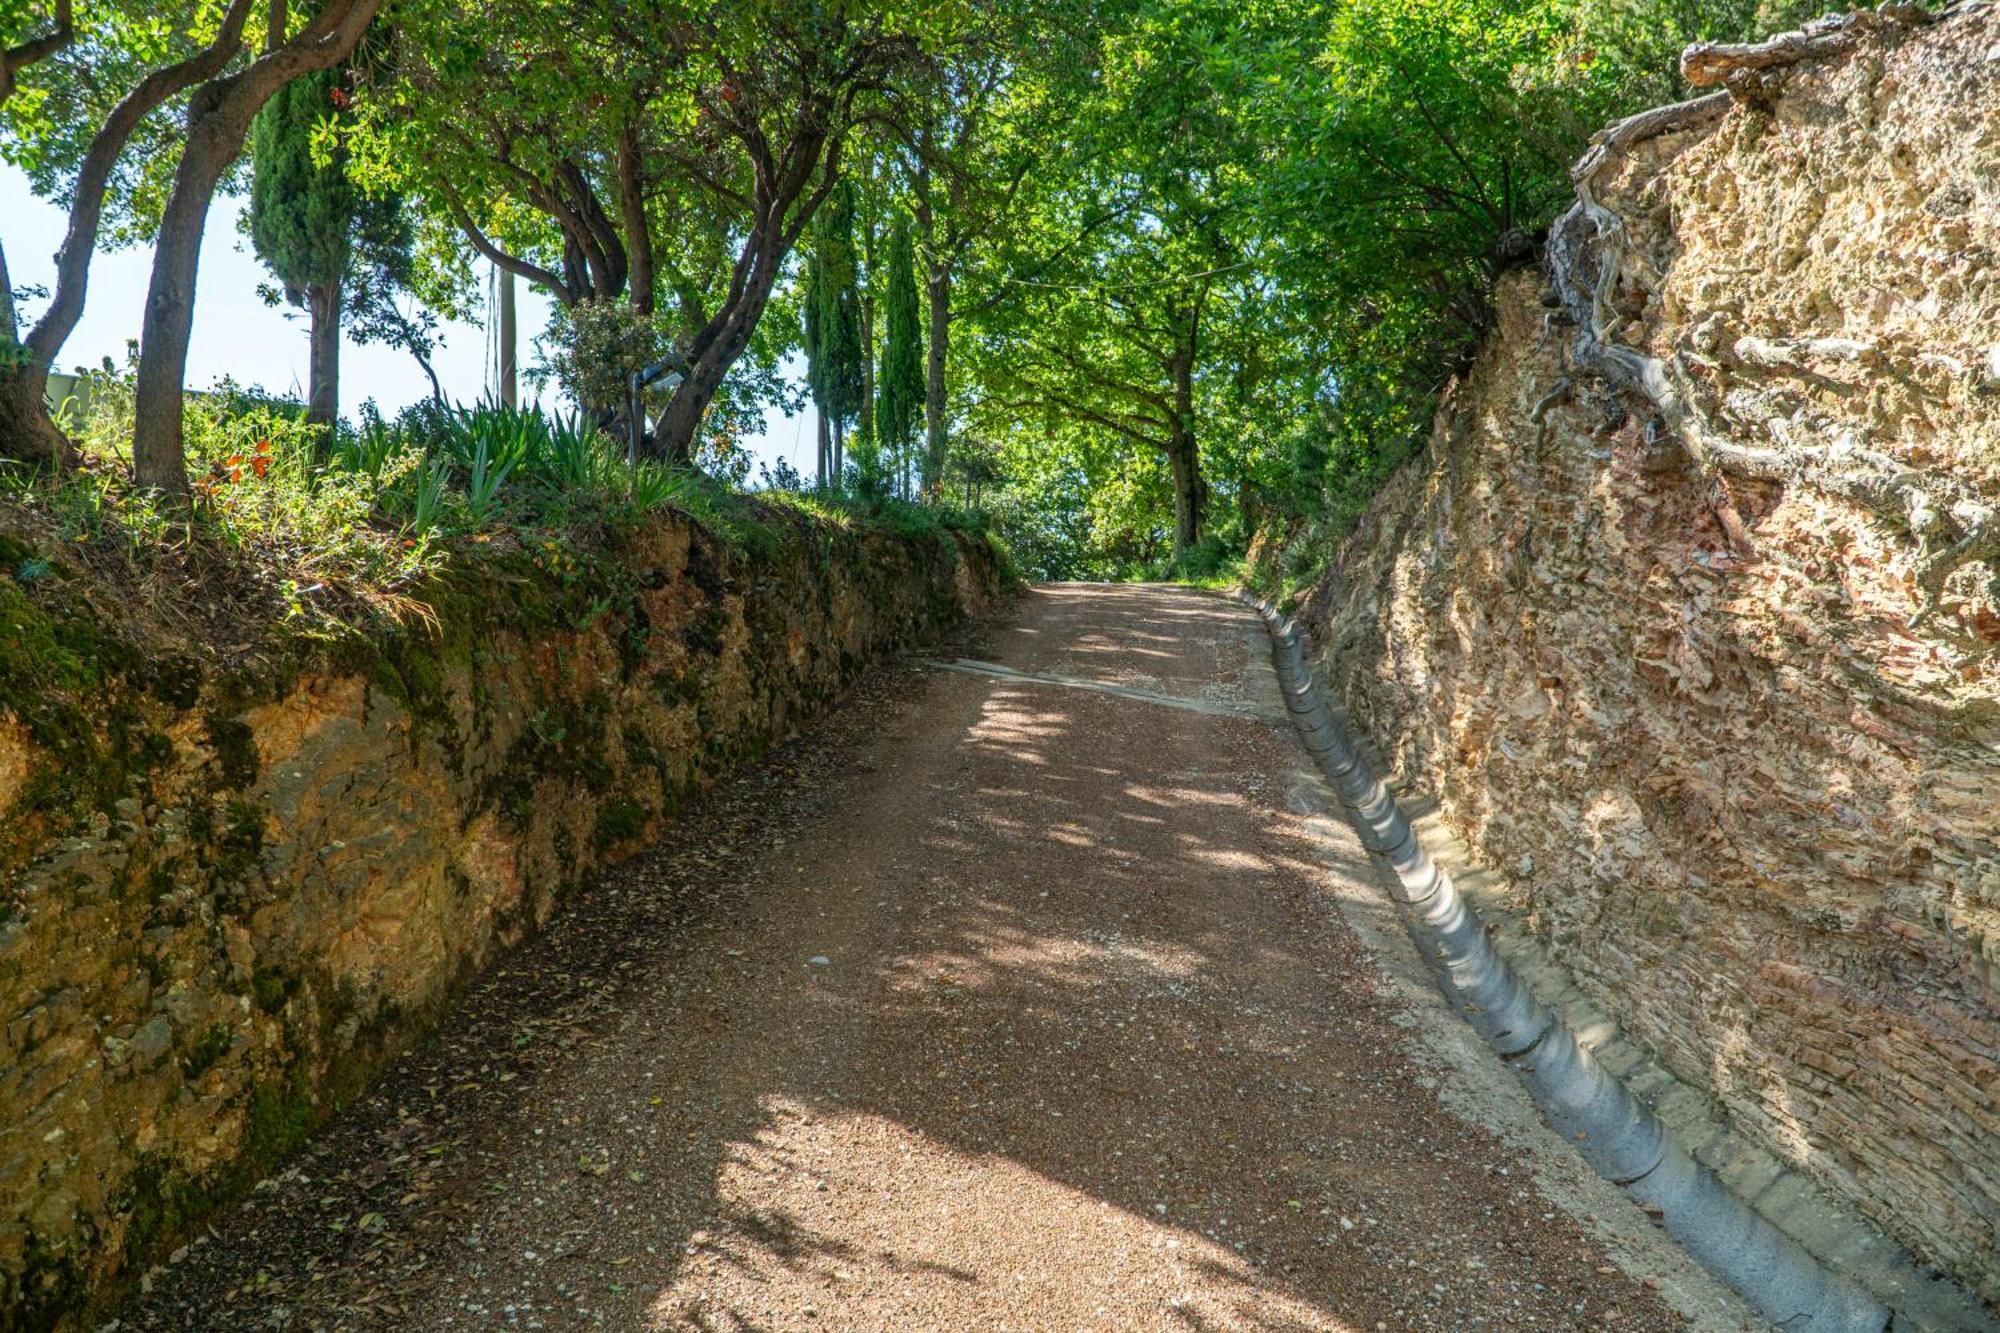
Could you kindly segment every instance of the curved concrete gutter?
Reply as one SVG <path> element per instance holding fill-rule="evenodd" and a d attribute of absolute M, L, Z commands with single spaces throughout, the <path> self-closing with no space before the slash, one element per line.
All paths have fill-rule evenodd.
<path fill-rule="evenodd" d="M 1297 731 L 1355 820 L 1369 849 L 1387 860 L 1419 950 L 1434 967 L 1463 1016 L 1515 1070 L 1548 1120 L 1596 1170 L 1659 1215 L 1670 1236 L 1780 1328 L 1818 1333 L 1881 1333 L 1889 1326 L 1890 1311 L 1852 1282 L 1828 1269 L 1735 1196 L 1673 1140 L 1659 1120 L 1587 1054 L 1559 1018 L 1542 1005 L 1495 950 L 1476 915 L 1462 899 L 1448 874 L 1431 860 L 1386 785 L 1370 769 L 1333 716 L 1311 673 L 1295 628 L 1265 602 L 1256 601 L 1274 642 L 1274 659 L 1286 704 Z"/>

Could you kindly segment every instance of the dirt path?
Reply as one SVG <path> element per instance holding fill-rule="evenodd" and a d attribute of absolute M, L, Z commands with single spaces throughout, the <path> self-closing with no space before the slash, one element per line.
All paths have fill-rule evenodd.
<path fill-rule="evenodd" d="M 878 675 L 835 721 L 725 789 L 663 846 L 606 881 L 478 987 L 438 1041 L 409 1057 L 297 1161 L 152 1282 L 125 1329 L 1240 1330 L 1685 1327 L 1649 1271 L 1673 1255 L 1602 1240 L 1604 1218 L 1574 1219 L 1535 1182 L 1565 1150 L 1540 1163 L 1439 1101 L 1440 1068 L 1392 983 L 1330 904 L 1326 850 L 1290 806 L 1299 760 L 1290 734 L 1257 717 L 1273 704 L 1257 620 L 1234 604 L 1186 590 L 1062 585 L 1030 592 L 1012 623 L 959 652 L 1007 667 L 1117 685 L 1119 694 L 986 673 L 901 668 Z M 1366 865 L 1353 849 L 1339 876 L 1361 885 Z M 1700 1286 L 1677 1272 L 1667 1294 Z"/>

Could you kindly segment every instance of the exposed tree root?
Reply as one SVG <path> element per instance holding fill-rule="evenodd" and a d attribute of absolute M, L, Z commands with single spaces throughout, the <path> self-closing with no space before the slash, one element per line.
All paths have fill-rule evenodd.
<path fill-rule="evenodd" d="M 2000 512 L 1948 476 L 1927 475 L 1866 444 L 1851 431 L 1823 444 L 1789 448 L 1755 447 L 1735 441 L 1708 413 L 1683 350 L 1665 359 L 1613 341 L 1611 333 L 1625 317 L 1614 304 L 1629 242 L 1625 220 L 1597 200 L 1593 183 L 1613 158 L 1646 139 L 1707 124 L 1730 109 L 1726 91 L 1632 116 L 1602 132 L 1573 170 L 1577 201 L 1551 229 L 1547 255 L 1556 294 L 1576 325 L 1572 364 L 1648 401 L 1707 480 L 1718 519 L 1742 555 L 1750 555 L 1748 535 L 1728 493 L 1729 477 L 1803 486 L 1853 504 L 1908 531 L 1925 556 L 1917 577 L 1925 598 L 1917 623 L 1934 613 L 1950 575 L 1971 562 L 2000 563 Z M 1740 71 L 1759 71 L 1847 49 L 1866 30 L 1928 20 L 1915 6 L 1894 5 L 1808 26 L 1804 31 L 1748 46 L 1696 45 L 1683 57 L 1683 70 L 1696 85 L 1718 82 Z M 1768 340 L 1746 336 L 1731 348 L 1740 363 L 1757 368 L 1804 370 L 1808 359 L 1874 365 L 1882 354 L 1873 344 L 1849 339 Z M 1535 410 L 1538 423 L 1550 404 L 1547 400 Z"/>
<path fill-rule="evenodd" d="M 1916 26 L 1931 20 L 1927 11 L 1915 3 L 1888 3 L 1873 11 L 1862 10 L 1839 16 L 1829 16 L 1761 42 L 1741 44 L 1698 42 L 1684 50 L 1680 70 L 1691 86 L 1738 85 L 1743 76 L 1839 54 L 1851 49 L 1863 35 L 1887 26 Z"/>
<path fill-rule="evenodd" d="M 1572 179 L 1586 184 L 1611 157 L 1625 152 L 1632 144 L 1668 133 L 1680 131 L 1722 116 L 1730 107 L 1730 96 L 1725 92 L 1718 92 L 1679 103 L 1650 109 L 1618 121 L 1593 135 L 1590 147 L 1571 171 Z"/>

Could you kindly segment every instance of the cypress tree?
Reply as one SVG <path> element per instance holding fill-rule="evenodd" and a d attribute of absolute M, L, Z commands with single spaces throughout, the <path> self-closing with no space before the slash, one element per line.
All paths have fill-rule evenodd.
<path fill-rule="evenodd" d="M 329 426 L 337 419 L 342 294 L 352 259 L 359 193 L 346 176 L 344 154 L 337 148 L 325 166 L 313 162 L 312 139 L 317 125 L 336 116 L 343 93 L 340 69 L 308 73 L 281 88 L 258 113 L 251 131 L 253 175 L 249 217 L 255 251 L 281 283 L 287 301 L 308 311 L 311 324 L 308 421 Z"/>
<path fill-rule="evenodd" d="M 858 267 L 854 250 L 854 195 L 851 185 L 843 181 L 824 205 L 815 223 L 814 243 L 807 276 L 806 352 L 808 360 L 808 386 L 823 420 L 829 425 L 830 445 L 822 459 L 822 481 L 839 486 L 842 463 L 842 442 L 846 426 L 858 416 L 863 399 L 863 380 L 859 298 L 857 288 Z"/>
<path fill-rule="evenodd" d="M 875 421 L 878 438 L 891 456 L 907 464 L 925 402 L 925 383 L 918 294 L 915 277 L 911 231 L 908 216 L 899 211 L 892 226 L 887 262 L 886 289 L 886 344 L 880 375 Z"/>

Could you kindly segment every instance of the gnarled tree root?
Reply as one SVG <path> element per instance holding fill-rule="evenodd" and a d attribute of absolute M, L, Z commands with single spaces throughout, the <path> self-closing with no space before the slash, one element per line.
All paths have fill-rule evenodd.
<path fill-rule="evenodd" d="M 1888 26 L 1916 26 L 1930 21 L 1931 16 L 1920 4 L 1891 2 L 1873 11 L 1862 10 L 1817 20 L 1796 31 L 1781 34 L 1761 42 L 1737 44 L 1701 42 L 1688 46 L 1681 57 L 1680 70 L 1691 86 L 1742 85 L 1742 77 L 1838 54 L 1852 49 L 1863 35 Z"/>
<path fill-rule="evenodd" d="M 1556 294 L 1576 326 L 1572 364 L 1646 400 L 1678 440 L 1709 484 L 1718 519 L 1741 554 L 1750 555 L 1747 534 L 1727 490 L 1728 478 L 1798 484 L 1847 502 L 1907 530 L 1925 554 L 1917 576 L 1926 601 L 1913 622 L 1919 624 L 1934 612 L 1953 573 L 1971 562 L 2000 563 L 2000 512 L 1950 478 L 1922 473 L 1848 435 L 1815 447 L 1777 449 L 1749 446 L 1732 439 L 1705 411 L 1682 351 L 1664 359 L 1614 341 L 1609 334 L 1623 318 L 1613 303 L 1628 244 L 1626 222 L 1596 199 L 1593 183 L 1612 160 L 1643 140 L 1704 125 L 1728 112 L 1731 97 L 1725 91 L 1639 114 L 1608 127 L 1572 170 L 1577 201 L 1553 226 L 1546 252 Z M 1732 71 L 1761 70 L 1848 49 L 1861 33 L 1889 23 L 1909 24 L 1929 18 L 1912 5 L 1888 5 L 1749 46 L 1696 45 L 1683 58 L 1683 70 L 1697 85 L 1725 79 Z M 1878 355 L 1872 344 L 1826 339 L 1784 344 L 1746 338 L 1735 349 L 1741 361 L 1770 367 L 1795 366 L 1801 353 L 1866 363 Z"/>

